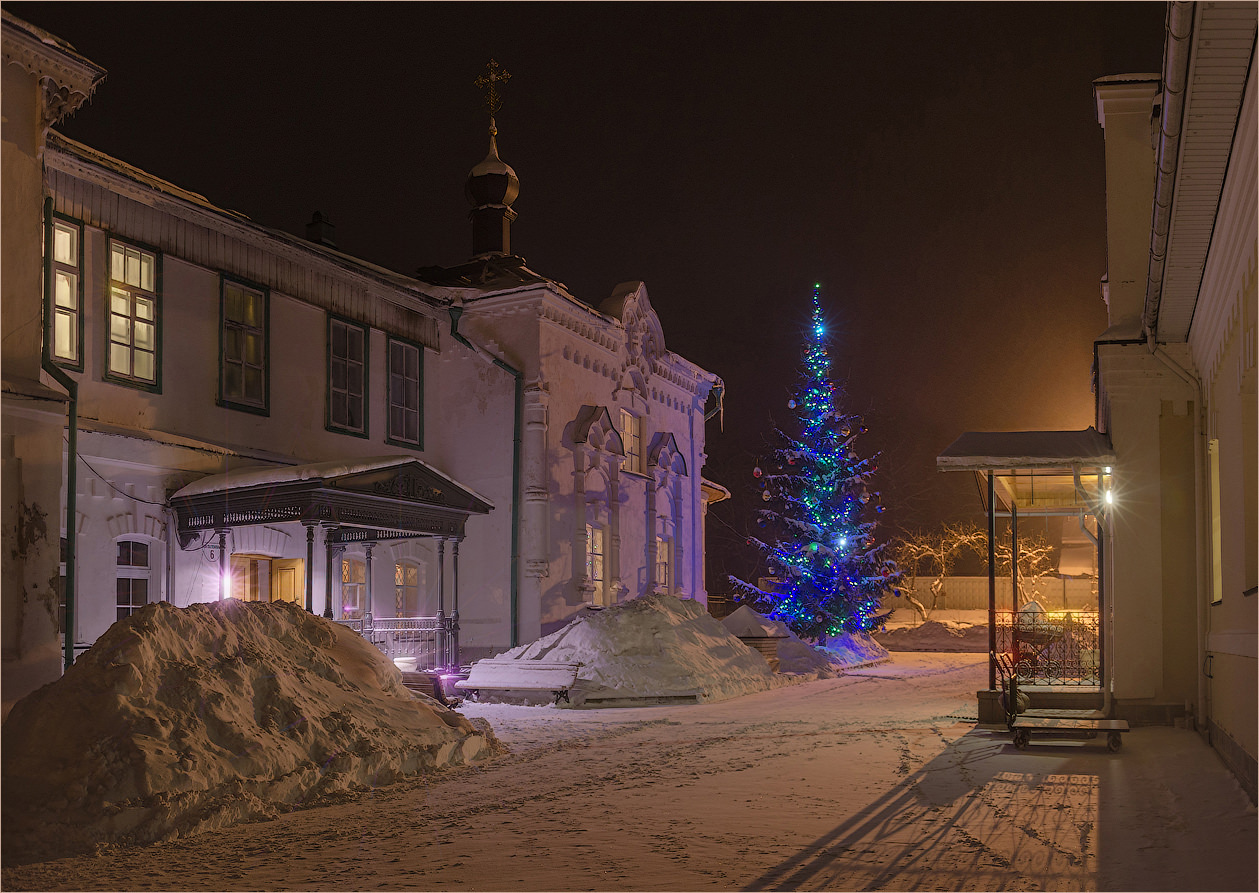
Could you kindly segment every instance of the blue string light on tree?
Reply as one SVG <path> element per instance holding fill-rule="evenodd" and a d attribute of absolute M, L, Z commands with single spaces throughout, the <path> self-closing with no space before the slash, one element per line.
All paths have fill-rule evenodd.
<path fill-rule="evenodd" d="M 773 533 L 764 540 L 752 536 L 747 543 L 760 552 L 774 581 L 764 589 L 732 576 L 730 582 L 741 599 L 785 622 L 796 634 L 823 644 L 830 637 L 876 628 L 887 616 L 878 614 L 881 596 L 894 590 L 901 576 L 894 563 L 884 556 L 885 545 L 874 545 L 875 521 L 866 515 L 883 511 L 871 486 L 877 456 L 861 459 L 852 444 L 868 431 L 859 418 L 839 405 L 844 391 L 830 379 L 830 360 L 826 347 L 827 330 L 820 307 L 820 283 L 813 288 L 811 325 L 807 328 L 800 379 L 788 404 L 799 426 L 796 437 L 778 430 L 779 447 L 753 470 L 766 504 L 757 514 L 757 523 Z"/>

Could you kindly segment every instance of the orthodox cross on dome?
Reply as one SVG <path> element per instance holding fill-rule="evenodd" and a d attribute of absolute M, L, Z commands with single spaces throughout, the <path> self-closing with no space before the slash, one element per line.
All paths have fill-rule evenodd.
<path fill-rule="evenodd" d="M 486 73 L 478 77 L 474 82 L 474 86 L 486 92 L 483 104 L 492 118 L 497 112 L 501 106 L 501 95 L 498 89 L 498 85 L 506 83 L 511 78 L 511 74 L 499 66 L 495 59 L 491 59 L 486 66 Z"/>

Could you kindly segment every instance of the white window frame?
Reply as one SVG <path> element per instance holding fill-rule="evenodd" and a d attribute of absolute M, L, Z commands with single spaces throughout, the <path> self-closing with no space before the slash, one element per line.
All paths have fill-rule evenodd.
<path fill-rule="evenodd" d="M 422 591 L 423 587 L 423 567 L 417 562 L 409 560 L 397 560 L 395 564 L 394 582 L 395 586 L 395 617 L 420 617 Z M 406 582 L 406 574 L 408 570 L 415 570 L 415 582 L 414 587 Z M 413 606 L 413 610 L 408 610 L 409 606 Z M 407 594 L 410 589 L 413 593 Z"/>
<path fill-rule="evenodd" d="M 160 254 L 119 240 L 111 240 L 109 248 L 109 268 L 110 282 L 107 309 L 105 376 L 108 380 L 153 388 L 160 387 Z M 142 370 L 146 362 L 150 367 L 148 375 Z"/>
<path fill-rule="evenodd" d="M 629 472 L 641 474 L 644 468 L 643 441 L 643 418 L 627 409 L 620 408 L 620 431 L 624 455 L 622 462 L 622 468 Z"/>
<path fill-rule="evenodd" d="M 115 597 L 116 619 L 121 620 L 132 615 L 146 605 L 158 600 L 153 598 L 153 570 L 154 544 L 144 539 L 124 537 L 115 541 L 116 545 L 115 554 Z M 124 543 L 131 546 L 142 545 L 146 550 L 146 561 L 144 565 L 119 563 L 123 557 L 121 548 Z M 137 605 L 134 598 L 134 589 L 135 581 L 145 581 L 145 600 Z M 124 580 L 128 581 L 129 599 L 125 605 L 120 601 L 117 583 Z"/>
<path fill-rule="evenodd" d="M 656 552 L 655 557 L 655 567 L 653 571 L 653 581 L 657 591 L 666 592 L 672 591 L 672 551 L 673 545 L 671 537 L 658 534 L 655 537 Z"/>
<path fill-rule="evenodd" d="M 366 560 L 358 555 L 344 555 L 341 560 L 340 615 L 340 620 L 362 619 L 366 592 Z M 355 567 L 362 568 L 362 580 L 353 579 Z"/>
<path fill-rule="evenodd" d="M 602 525 L 589 523 L 585 523 L 586 544 L 586 582 L 592 588 L 592 599 L 595 604 L 605 604 L 606 558 L 606 534 Z"/>

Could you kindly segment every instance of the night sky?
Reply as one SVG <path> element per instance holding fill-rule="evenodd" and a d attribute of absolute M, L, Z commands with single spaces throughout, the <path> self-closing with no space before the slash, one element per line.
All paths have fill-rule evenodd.
<path fill-rule="evenodd" d="M 398 271 L 464 262 L 472 251 L 463 180 L 487 152 L 486 119 L 474 82 L 492 56 L 512 74 L 498 118 L 500 155 L 521 178 L 511 249 L 594 306 L 622 281 L 644 280 L 670 349 L 724 378 L 727 386 L 724 432 L 710 422 L 706 474 L 736 495 L 710 512 L 710 589 L 723 572 L 745 573 L 752 557 L 742 544 L 755 504 L 751 470 L 774 422 L 786 423 L 813 283 L 819 282 L 833 332 L 833 370 L 869 429 L 857 450 L 882 453 L 879 475 L 888 532 L 981 516 L 973 478 L 936 472 L 935 456 L 964 430 L 1077 429 L 1093 424 L 1092 341 L 1107 325 L 1099 284 L 1106 269 L 1103 134 L 1096 120 L 1091 81 L 1107 74 L 1160 71 L 1165 3 L 1119 3 L 287 4 L 6 3 L 12 13 L 60 36 L 110 73 L 93 98 L 60 131 L 264 224 L 300 235 L 315 209 L 331 217 L 339 249 Z"/>

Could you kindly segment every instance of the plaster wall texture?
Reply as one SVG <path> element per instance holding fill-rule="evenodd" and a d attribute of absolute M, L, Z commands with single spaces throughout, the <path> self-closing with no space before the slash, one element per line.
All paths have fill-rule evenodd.
<path fill-rule="evenodd" d="M 1183 703 L 1195 670 L 1186 656 L 1198 633 L 1193 619 L 1195 561 L 1192 492 L 1168 489 L 1173 481 L 1192 481 L 1193 469 L 1191 404 L 1189 387 L 1169 373 L 1142 345 L 1101 345 L 1098 352 L 1101 377 L 1105 381 L 1112 441 L 1116 455 L 1115 480 L 1108 559 L 1111 569 L 1109 597 L 1114 607 L 1115 641 L 1115 696 L 1122 699 L 1152 699 L 1160 703 Z"/>
<path fill-rule="evenodd" d="M 55 392 L 41 384 L 42 324 L 42 177 L 40 165 L 43 108 L 37 75 L 8 60 L 9 36 L 6 32 L 0 108 L 0 217 L 3 221 L 3 252 L 0 258 L 0 327 L 4 336 L 0 360 L 5 386 L 2 417 L 3 443 L 0 454 L 3 470 L 3 567 L 0 576 L 0 625 L 3 631 L 3 670 L 0 674 L 0 689 L 5 707 L 18 696 L 58 677 L 62 663 L 56 632 L 62 434 L 66 407 Z"/>
<path fill-rule="evenodd" d="M 0 279 L 0 316 L 3 320 L 4 349 L 2 356 L 4 375 L 39 380 L 42 343 L 41 278 L 42 268 L 41 251 L 42 177 L 39 163 L 40 113 L 39 86 L 34 75 L 13 64 L 3 65 L 2 97 L 2 164 L 0 168 L 0 213 L 4 222 L 3 275 Z"/>

